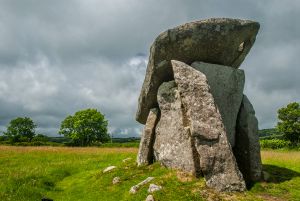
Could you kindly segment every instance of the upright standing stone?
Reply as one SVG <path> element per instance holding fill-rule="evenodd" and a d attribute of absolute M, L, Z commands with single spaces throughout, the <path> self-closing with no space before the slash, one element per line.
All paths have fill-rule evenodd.
<path fill-rule="evenodd" d="M 156 136 L 154 146 L 154 151 L 155 159 L 165 166 L 171 168 L 181 169 L 186 172 L 195 173 L 195 167 L 193 154 L 191 137 L 188 131 L 184 126 L 184 121 L 182 111 L 182 106 L 179 93 L 177 89 L 176 85 L 174 81 L 164 83 L 159 87 L 157 99 L 158 99 L 159 107 L 161 111 L 161 117 L 157 125 L 156 130 Z"/>
<path fill-rule="evenodd" d="M 259 138 L 258 133 L 258 122 L 255 116 L 255 112 L 252 105 L 246 96 L 244 95 L 237 121 L 236 144 L 234 148 L 234 152 L 239 168 L 241 171 L 247 184 L 249 184 L 254 181 L 258 181 L 261 179 L 262 169 L 260 150 Z"/>
<path fill-rule="evenodd" d="M 183 113 L 182 115 L 189 126 L 191 134 L 196 140 L 195 144 L 200 158 L 200 167 L 206 180 L 206 184 L 210 187 L 214 188 L 219 191 L 244 191 L 246 187 L 242 175 L 239 170 L 234 156 L 232 152 L 230 144 L 227 139 L 225 128 L 222 121 L 221 115 L 214 101 L 213 95 L 210 93 L 210 89 L 205 75 L 191 67 L 181 62 L 172 60 L 171 62 L 173 69 L 175 81 L 178 87 L 183 106 Z"/>
<path fill-rule="evenodd" d="M 161 33 L 155 40 L 151 47 L 148 66 L 143 85 L 139 99 L 138 109 L 136 115 L 136 120 L 141 123 L 145 124 L 150 108 L 158 107 L 156 98 L 158 87 L 164 82 L 173 80 L 172 68 L 170 61 L 171 59 L 179 60 L 188 64 L 189 65 L 195 61 L 200 61 L 219 64 L 238 68 L 245 58 L 255 41 L 256 36 L 259 29 L 259 23 L 248 20 L 221 18 L 214 18 L 210 19 L 187 23 Z"/>
<path fill-rule="evenodd" d="M 226 66 L 201 62 L 194 62 L 191 66 L 196 69 L 203 73 L 206 77 L 212 94 L 215 102 L 221 114 L 224 125 L 225 126 L 228 139 L 232 147 L 236 146 L 235 145 L 235 141 L 236 123 L 238 114 L 241 104 L 243 97 L 243 91 L 244 87 L 245 79 L 244 71 L 242 70 Z"/>
<path fill-rule="evenodd" d="M 153 161 L 153 146 L 155 135 L 155 131 L 156 125 L 158 121 L 159 117 L 159 110 L 156 108 L 152 108 L 154 109 L 151 109 L 149 114 L 147 120 L 141 139 L 138 153 L 137 160 L 138 165 L 147 165 L 152 163 Z"/>

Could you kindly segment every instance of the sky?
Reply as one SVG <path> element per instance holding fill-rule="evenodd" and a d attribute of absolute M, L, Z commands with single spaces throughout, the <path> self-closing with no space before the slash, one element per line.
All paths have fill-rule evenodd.
<path fill-rule="evenodd" d="M 277 110 L 291 102 L 300 102 L 300 68 L 298 61 L 300 54 L 300 1 L 296 0 L 242 0 L 183 0 L 72 0 L 68 1 L 54 0 L 49 1 L 31 0 L 0 0 L 0 131 L 5 131 L 10 120 L 14 118 L 28 116 L 38 125 L 37 131 L 52 136 L 56 136 L 61 122 L 67 115 L 71 115 L 80 109 L 95 108 L 104 113 L 109 122 L 109 131 L 115 136 L 127 137 L 141 135 L 142 125 L 134 121 L 138 98 L 145 74 L 149 53 L 150 46 L 158 34 L 168 29 L 187 22 L 215 17 L 224 17 L 257 20 L 261 26 L 256 42 L 240 68 L 244 69 L 246 76 L 245 93 L 252 103 L 256 111 L 260 129 L 275 127 L 277 120 Z"/>

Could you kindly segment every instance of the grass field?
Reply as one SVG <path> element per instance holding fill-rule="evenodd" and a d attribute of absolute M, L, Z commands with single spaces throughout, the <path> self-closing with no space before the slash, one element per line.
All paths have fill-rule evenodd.
<path fill-rule="evenodd" d="M 163 190 L 153 194 L 157 200 L 166 201 L 172 200 L 176 201 L 187 200 L 265 200 L 271 201 L 300 200 L 300 152 L 286 151 L 262 151 L 264 169 L 270 173 L 270 181 L 257 183 L 247 193 L 216 193 L 212 190 L 205 187 L 204 179 L 196 179 L 192 177 L 173 170 L 168 170 L 157 164 L 145 167 L 136 167 L 135 162 L 137 148 L 78 148 L 56 147 L 24 147 L 0 146 L 0 200 L 5 201 L 9 200 L 14 201 L 31 201 L 40 200 L 44 196 L 51 198 L 56 201 L 74 201 L 78 200 L 88 201 L 140 200 L 145 200 L 147 193 L 147 189 L 148 185 L 140 189 L 138 193 L 134 195 L 129 194 L 130 187 L 150 176 L 156 177 L 152 183 L 163 186 Z M 118 168 L 108 173 L 102 173 L 103 168 L 114 164 Z M 111 180 L 116 176 L 121 177 L 121 183 L 113 185 Z M 133 159 L 124 163 L 122 160 L 129 157 Z"/>

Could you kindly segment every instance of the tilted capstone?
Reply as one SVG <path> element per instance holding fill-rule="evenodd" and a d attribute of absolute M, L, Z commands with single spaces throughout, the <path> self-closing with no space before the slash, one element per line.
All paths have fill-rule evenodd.
<path fill-rule="evenodd" d="M 143 85 L 140 94 L 138 104 L 138 109 L 136 115 L 136 120 L 145 125 L 150 109 L 158 106 L 156 97 L 159 86 L 164 82 L 174 80 L 170 60 L 178 60 L 188 64 L 189 65 L 196 61 L 202 61 L 208 63 L 219 64 L 238 68 L 245 58 L 255 41 L 256 35 L 259 29 L 259 23 L 248 20 L 233 19 L 225 18 L 213 18 L 210 19 L 187 23 L 161 33 L 155 40 L 150 49 L 150 53 L 149 60 Z"/>

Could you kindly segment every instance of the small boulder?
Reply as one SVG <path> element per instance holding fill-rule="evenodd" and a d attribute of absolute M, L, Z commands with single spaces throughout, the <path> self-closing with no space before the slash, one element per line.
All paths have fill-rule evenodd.
<path fill-rule="evenodd" d="M 120 181 L 120 177 L 114 177 L 112 181 L 113 185 L 114 184 L 120 183 L 121 179 Z"/>
<path fill-rule="evenodd" d="M 148 183 L 154 179 L 154 177 L 148 177 L 148 178 L 134 186 L 132 186 L 129 192 L 132 194 L 134 194 L 144 185 Z"/>
<path fill-rule="evenodd" d="M 103 173 L 109 172 L 116 168 L 116 166 L 110 166 L 106 168 L 103 170 Z"/>
<path fill-rule="evenodd" d="M 155 201 L 154 197 L 152 196 L 154 195 L 148 195 L 145 201 Z"/>
<path fill-rule="evenodd" d="M 162 187 L 154 184 L 150 184 L 148 189 L 148 193 L 152 193 L 156 191 L 158 191 L 162 189 Z"/>

